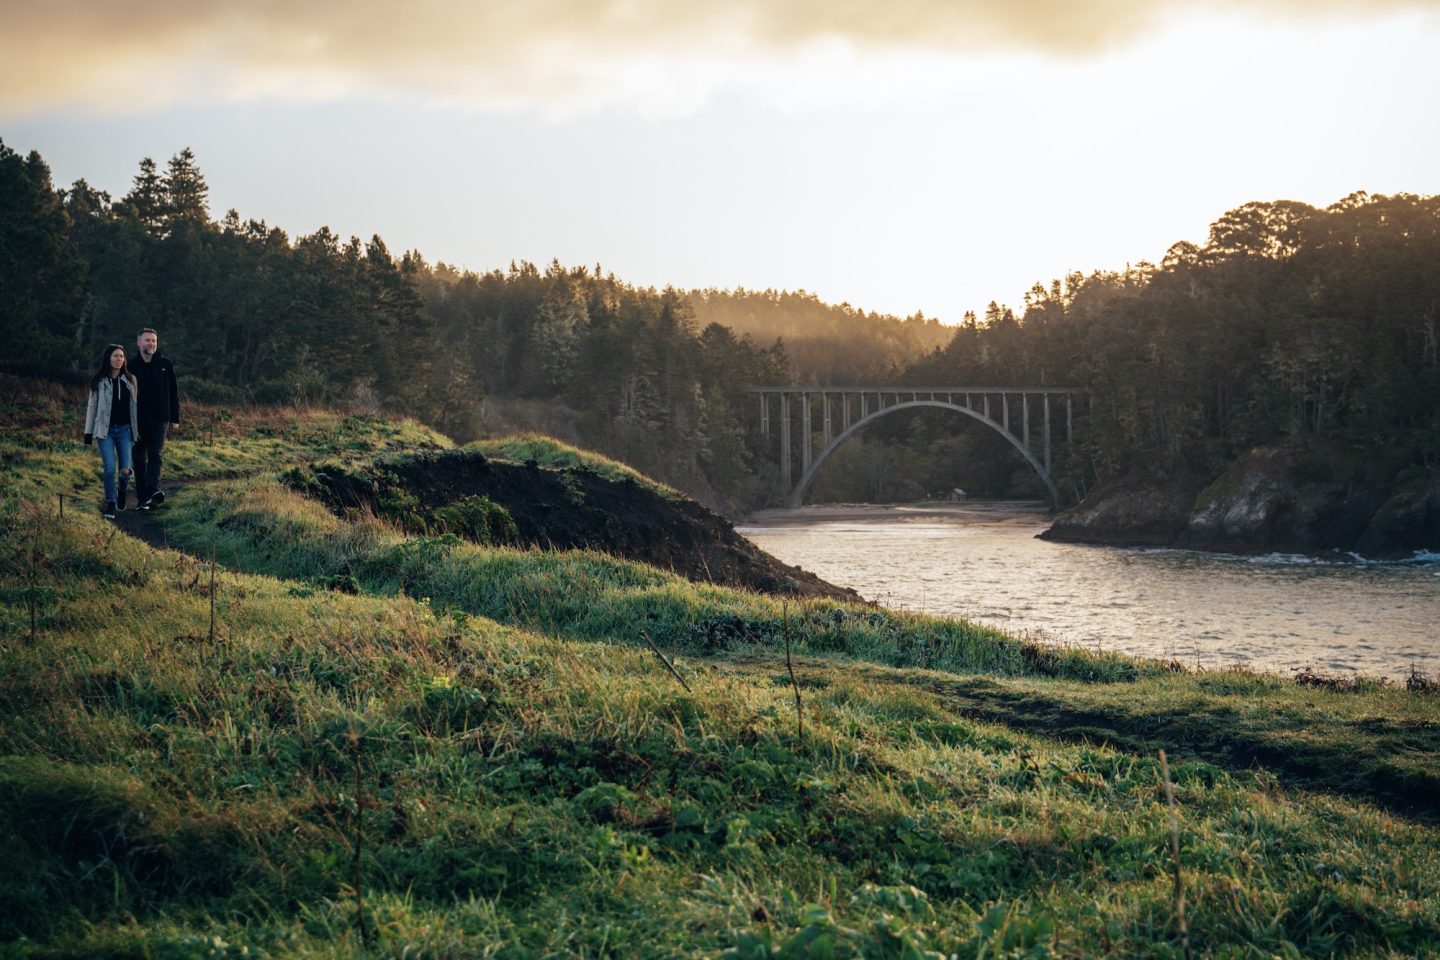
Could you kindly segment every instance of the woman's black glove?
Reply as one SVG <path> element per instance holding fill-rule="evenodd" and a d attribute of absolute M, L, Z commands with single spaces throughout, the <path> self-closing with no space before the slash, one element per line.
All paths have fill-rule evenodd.
<path fill-rule="evenodd" d="M 84 443 L 87 445 L 91 445 L 93 440 L 93 435 L 88 433 L 84 435 Z"/>

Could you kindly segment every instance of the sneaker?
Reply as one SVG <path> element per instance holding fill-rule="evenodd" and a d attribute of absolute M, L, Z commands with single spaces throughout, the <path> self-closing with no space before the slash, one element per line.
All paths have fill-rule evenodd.
<path fill-rule="evenodd" d="M 157 490 L 138 508 L 146 511 L 151 510 L 163 504 L 165 499 L 165 495 L 163 491 Z"/>
<path fill-rule="evenodd" d="M 106 501 L 102 511 L 102 516 L 106 519 L 114 519 L 116 514 L 116 505 L 114 500 Z"/>

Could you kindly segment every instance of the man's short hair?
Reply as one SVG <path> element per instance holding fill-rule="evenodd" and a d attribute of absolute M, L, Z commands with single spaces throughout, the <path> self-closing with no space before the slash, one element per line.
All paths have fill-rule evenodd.
<path fill-rule="evenodd" d="M 142 336 L 148 333 L 151 334 L 155 334 L 158 338 L 158 331 L 153 328 L 148 327 L 144 327 L 137 333 L 137 339 Z"/>

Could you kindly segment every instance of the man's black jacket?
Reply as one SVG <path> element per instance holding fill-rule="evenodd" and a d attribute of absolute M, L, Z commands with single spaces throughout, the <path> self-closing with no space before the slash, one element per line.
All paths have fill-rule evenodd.
<path fill-rule="evenodd" d="M 129 363 L 130 372 L 136 377 L 138 387 L 137 394 L 138 415 L 142 421 L 162 421 L 179 424 L 179 398 L 175 372 L 172 362 L 157 351 L 148 364 L 139 353 Z"/>

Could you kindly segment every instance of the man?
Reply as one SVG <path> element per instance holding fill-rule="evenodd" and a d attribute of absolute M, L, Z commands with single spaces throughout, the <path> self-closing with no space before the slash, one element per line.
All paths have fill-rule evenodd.
<path fill-rule="evenodd" d="M 137 507 L 148 511 L 163 502 L 164 494 L 159 487 L 163 461 L 162 452 L 169 429 L 179 425 L 179 397 L 173 363 L 158 352 L 158 332 L 148 327 L 141 330 L 137 337 L 138 356 L 129 365 L 138 385 L 137 398 L 140 438 L 133 450 L 133 467 L 137 482 Z"/>

